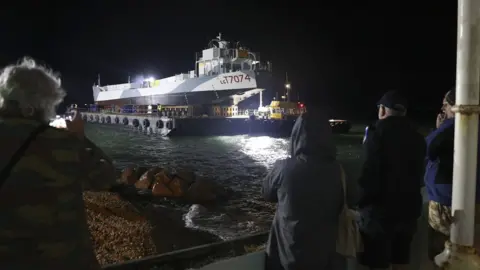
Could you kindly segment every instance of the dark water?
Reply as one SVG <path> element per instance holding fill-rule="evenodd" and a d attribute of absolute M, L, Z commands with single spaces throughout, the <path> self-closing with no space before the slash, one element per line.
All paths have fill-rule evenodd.
<path fill-rule="evenodd" d="M 260 183 L 274 162 L 279 159 L 287 157 L 289 146 L 288 139 L 282 139 L 266 137 L 232 136 L 204 137 L 190 137 L 168 138 L 143 134 L 130 128 L 110 125 L 87 125 L 87 136 L 113 158 L 117 167 L 122 168 L 133 164 L 177 168 L 190 168 L 195 170 L 198 174 L 206 176 L 223 185 L 229 186 L 236 191 L 236 197 L 217 210 L 206 210 L 197 206 L 181 209 L 185 214 L 185 221 L 188 226 L 196 227 L 213 232 L 224 238 L 229 238 L 248 233 L 267 230 L 274 212 L 274 205 L 264 202 L 260 196 Z M 337 135 L 336 139 L 338 156 L 346 168 L 347 174 L 356 174 L 358 170 L 362 138 L 360 127 L 357 133 L 345 135 Z"/>

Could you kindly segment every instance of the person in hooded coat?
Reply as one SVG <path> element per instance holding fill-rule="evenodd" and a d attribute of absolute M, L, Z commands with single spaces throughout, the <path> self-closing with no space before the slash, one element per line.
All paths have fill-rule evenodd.
<path fill-rule="evenodd" d="M 341 166 L 336 160 L 336 149 L 333 141 L 331 129 L 327 119 L 319 113 L 307 112 L 298 118 L 292 130 L 291 137 L 291 157 L 284 160 L 277 161 L 270 172 L 264 180 L 262 191 L 264 198 L 268 201 L 278 203 L 266 250 L 266 266 L 267 270 L 278 269 L 286 270 L 301 269 L 337 269 L 334 265 L 342 264 L 342 259 L 336 252 L 336 245 L 339 215 L 343 205 L 343 191 L 341 179 Z"/>

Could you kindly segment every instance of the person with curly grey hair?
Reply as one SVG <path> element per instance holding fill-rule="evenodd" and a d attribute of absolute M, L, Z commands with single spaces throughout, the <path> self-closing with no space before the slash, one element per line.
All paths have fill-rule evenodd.
<path fill-rule="evenodd" d="M 97 147 L 84 136 L 84 124 L 78 112 L 71 122 L 67 122 L 67 129 L 59 129 L 49 126 L 49 122 L 55 115 L 56 107 L 62 102 L 66 92 L 62 89 L 60 78 L 50 70 L 37 64 L 34 60 L 26 58 L 17 64 L 6 66 L 0 74 L 0 150 L 0 210 L 2 217 L 0 221 L 0 269 L 100 269 L 94 253 L 87 224 L 82 194 L 82 190 L 109 190 L 116 185 L 115 171 L 111 160 Z"/>
<path fill-rule="evenodd" d="M 0 75 L 0 109 L 2 113 L 35 119 L 46 122 L 55 116 L 56 107 L 61 103 L 66 95 L 66 92 L 61 88 L 61 79 L 51 71 L 42 66 L 37 65 L 35 61 L 26 57 L 19 64 L 7 66 Z"/>

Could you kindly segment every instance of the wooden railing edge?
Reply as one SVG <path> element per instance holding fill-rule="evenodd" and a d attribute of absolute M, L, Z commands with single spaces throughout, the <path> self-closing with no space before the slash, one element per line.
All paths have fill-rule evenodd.
<path fill-rule="evenodd" d="M 170 266 L 176 269 L 185 269 L 195 262 L 201 262 L 208 259 L 210 257 L 214 257 L 219 259 L 226 258 L 233 255 L 234 256 L 240 256 L 246 253 L 245 246 L 252 245 L 258 245 L 267 241 L 269 232 L 262 232 L 230 240 L 217 242 L 189 248 L 156 255 L 148 256 L 143 258 L 120 263 L 103 266 L 102 269 L 107 270 L 122 270 L 145 269 L 149 269 L 153 267 Z"/>

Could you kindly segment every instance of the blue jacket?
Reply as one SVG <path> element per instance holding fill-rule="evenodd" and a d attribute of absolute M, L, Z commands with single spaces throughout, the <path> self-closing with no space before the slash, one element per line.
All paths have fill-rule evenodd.
<path fill-rule="evenodd" d="M 452 200 L 453 167 L 454 139 L 454 119 L 446 119 L 441 126 L 426 137 L 427 147 L 427 165 L 424 179 L 428 194 L 429 200 L 434 201 L 447 206 L 451 206 Z M 480 184 L 479 177 L 480 175 L 477 171 L 477 203 L 480 203 Z M 480 158 L 477 162 L 480 166 Z"/>

